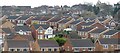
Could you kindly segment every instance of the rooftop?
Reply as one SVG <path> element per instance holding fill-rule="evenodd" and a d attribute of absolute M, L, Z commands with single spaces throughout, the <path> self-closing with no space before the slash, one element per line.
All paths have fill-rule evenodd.
<path fill-rule="evenodd" d="M 110 30 L 103 34 L 104 35 L 112 35 L 120 31 L 114 30 Z"/>
<path fill-rule="evenodd" d="M 8 46 L 8 48 L 29 48 L 29 42 L 26 40 L 7 40 Z"/>
<path fill-rule="evenodd" d="M 59 47 L 58 43 L 54 40 L 38 40 L 38 43 L 40 47 Z"/>
<path fill-rule="evenodd" d="M 74 40 L 70 40 L 70 44 L 71 43 L 73 47 L 94 47 L 94 46 L 93 42 L 89 39 L 72 39 Z"/>
<path fill-rule="evenodd" d="M 110 38 L 102 38 L 104 39 L 99 39 L 100 43 L 103 44 L 120 44 L 120 39 Z"/>

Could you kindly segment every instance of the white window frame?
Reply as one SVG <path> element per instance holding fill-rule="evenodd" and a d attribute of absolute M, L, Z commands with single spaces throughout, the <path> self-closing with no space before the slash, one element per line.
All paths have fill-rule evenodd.
<path fill-rule="evenodd" d="M 109 46 L 107 45 L 103 45 L 104 50 L 105 49 L 108 49 Z"/>

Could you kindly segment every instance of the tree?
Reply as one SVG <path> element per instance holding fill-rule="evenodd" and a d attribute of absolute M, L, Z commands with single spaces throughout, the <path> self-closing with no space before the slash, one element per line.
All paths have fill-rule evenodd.
<path fill-rule="evenodd" d="M 61 38 L 64 36 L 62 35 L 64 34 L 60 33 L 55 36 Z"/>
<path fill-rule="evenodd" d="M 100 11 L 99 7 L 98 7 L 94 5 L 93 10 L 93 12 L 97 15 Z"/>
<path fill-rule="evenodd" d="M 67 41 L 66 40 L 65 38 L 55 37 L 54 38 L 50 38 L 50 40 L 53 39 L 51 40 L 56 40 L 59 45 L 60 46 L 65 45 L 63 44 Z"/>
<path fill-rule="evenodd" d="M 90 38 L 90 39 L 94 44 L 96 39 L 95 38 Z"/>
<path fill-rule="evenodd" d="M 95 12 L 85 11 L 80 15 L 83 17 L 91 17 L 89 18 L 93 17 L 95 17 L 97 16 L 93 13 Z"/>

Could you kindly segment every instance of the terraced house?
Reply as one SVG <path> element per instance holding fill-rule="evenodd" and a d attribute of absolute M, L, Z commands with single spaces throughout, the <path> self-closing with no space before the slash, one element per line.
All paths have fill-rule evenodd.
<path fill-rule="evenodd" d="M 120 39 L 110 38 L 105 38 L 101 39 L 98 39 L 95 43 L 95 51 L 115 51 L 120 49 Z"/>
<path fill-rule="evenodd" d="M 65 51 L 77 52 L 88 51 L 94 51 L 95 47 L 93 42 L 91 40 L 87 39 L 69 39 L 71 40 L 67 40 L 67 42 L 62 46 Z"/>

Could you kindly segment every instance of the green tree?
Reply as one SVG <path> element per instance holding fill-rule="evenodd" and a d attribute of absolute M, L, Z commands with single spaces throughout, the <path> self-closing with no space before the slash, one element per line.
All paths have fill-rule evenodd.
<path fill-rule="evenodd" d="M 99 7 L 98 7 L 94 5 L 93 8 L 93 12 L 97 15 L 100 11 Z"/>
<path fill-rule="evenodd" d="M 50 38 L 51 41 L 51 39 L 56 40 L 59 45 L 60 46 L 65 45 L 63 44 L 67 41 L 66 40 L 65 38 L 55 37 L 54 38 Z"/>

